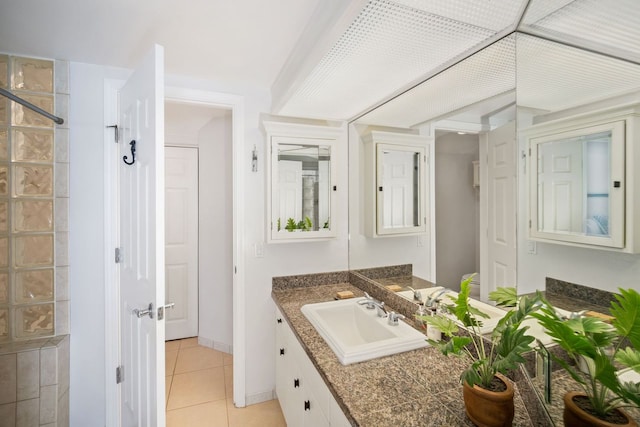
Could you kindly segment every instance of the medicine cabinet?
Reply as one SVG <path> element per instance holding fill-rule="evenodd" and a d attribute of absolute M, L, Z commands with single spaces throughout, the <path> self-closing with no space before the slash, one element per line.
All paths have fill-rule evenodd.
<path fill-rule="evenodd" d="M 532 240 L 636 253 L 640 252 L 640 221 L 636 218 L 640 211 L 640 176 L 634 170 L 638 164 L 640 148 L 637 133 L 640 117 L 640 111 L 637 106 L 617 109 L 534 125 L 523 132 L 530 149 L 529 185 L 529 236 Z"/>
<path fill-rule="evenodd" d="M 376 131 L 372 131 L 363 137 L 364 149 L 364 173 L 365 177 L 364 212 L 365 236 L 370 237 L 378 237 L 417 234 L 426 232 L 427 212 L 426 206 L 427 196 L 427 147 L 432 138 L 416 135 Z"/>
<path fill-rule="evenodd" d="M 322 126 L 266 121 L 262 123 L 266 133 L 270 156 L 267 171 L 268 181 L 267 202 L 267 243 L 330 239 L 336 236 L 336 228 L 334 223 L 338 186 L 336 180 L 336 142 L 344 133 L 344 129 L 340 127 Z"/>

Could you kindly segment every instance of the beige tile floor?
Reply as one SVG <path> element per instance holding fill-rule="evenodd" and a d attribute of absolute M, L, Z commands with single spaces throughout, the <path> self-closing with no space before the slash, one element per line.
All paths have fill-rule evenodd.
<path fill-rule="evenodd" d="M 196 337 L 182 340 L 169 341 L 165 342 L 166 369 L 166 403 L 167 427 L 282 427 L 286 426 L 278 401 L 274 400 L 237 409 L 233 404 L 232 355 L 198 345 Z"/>

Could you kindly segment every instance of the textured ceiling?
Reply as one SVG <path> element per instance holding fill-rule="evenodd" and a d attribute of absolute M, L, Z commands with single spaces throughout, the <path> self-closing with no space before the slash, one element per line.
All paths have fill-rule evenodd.
<path fill-rule="evenodd" d="M 520 17 L 525 2 L 512 0 L 483 0 L 470 3 L 466 0 L 435 1 L 385 0 L 369 0 L 360 13 L 312 71 L 303 80 L 278 114 L 329 119 L 342 119 L 351 118 L 413 82 L 419 82 L 427 75 L 482 47 L 503 32 L 510 32 Z"/>

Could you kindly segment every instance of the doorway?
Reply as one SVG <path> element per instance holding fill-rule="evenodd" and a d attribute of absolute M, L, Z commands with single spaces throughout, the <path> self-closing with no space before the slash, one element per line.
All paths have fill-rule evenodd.
<path fill-rule="evenodd" d="M 229 109 L 169 100 L 165 102 L 166 213 L 166 277 L 167 301 L 176 303 L 173 312 L 167 313 L 167 340 L 197 337 L 201 345 L 231 354 L 233 350 L 233 235 L 232 231 L 233 209 L 232 113 Z"/>
<path fill-rule="evenodd" d="M 474 185 L 473 172 L 473 162 L 479 159 L 479 134 L 436 131 L 435 146 L 435 190 L 436 230 L 436 284 L 457 290 L 464 274 L 480 272 L 480 245 L 479 241 L 480 229 L 480 189 Z"/>

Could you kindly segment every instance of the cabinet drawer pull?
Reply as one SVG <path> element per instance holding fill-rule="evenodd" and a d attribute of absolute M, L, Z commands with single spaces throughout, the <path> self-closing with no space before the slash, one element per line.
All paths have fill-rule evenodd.
<path fill-rule="evenodd" d="M 311 401 L 307 400 L 305 401 L 304 402 L 304 410 L 306 411 L 310 411 L 310 402 Z"/>
<path fill-rule="evenodd" d="M 282 318 L 277 318 L 277 323 L 280 324 L 282 323 Z"/>
<path fill-rule="evenodd" d="M 280 348 L 279 353 L 282 357 L 285 353 L 285 349 L 284 348 Z"/>
<path fill-rule="evenodd" d="M 294 379 L 294 388 L 299 388 L 300 384 L 300 383 L 299 379 L 295 378 L 297 379 Z"/>

